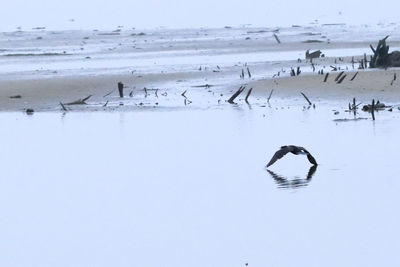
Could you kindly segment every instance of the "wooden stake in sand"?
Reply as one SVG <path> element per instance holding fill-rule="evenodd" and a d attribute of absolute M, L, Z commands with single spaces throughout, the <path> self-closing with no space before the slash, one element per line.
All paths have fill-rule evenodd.
<path fill-rule="evenodd" d="M 358 74 L 358 72 L 356 72 L 352 78 L 349 80 L 352 81 L 355 79 Z"/>
<path fill-rule="evenodd" d="M 372 119 L 375 120 L 374 109 L 375 111 L 375 102 L 373 98 L 372 102 L 371 111 Z"/>
<path fill-rule="evenodd" d="M 60 104 L 62 108 L 64 111 L 68 111 L 64 104 L 61 102 L 60 103 Z"/>
<path fill-rule="evenodd" d="M 343 71 L 341 72 L 340 72 L 337 76 L 334 81 L 337 82 L 344 73 L 344 71 Z"/>
<path fill-rule="evenodd" d="M 252 76 L 250 72 L 249 67 L 247 67 L 247 70 L 249 78 L 253 77 Z"/>
<path fill-rule="evenodd" d="M 231 105 L 232 104 L 234 103 L 234 99 L 238 96 L 244 91 L 245 87 L 246 86 L 241 86 L 231 97 L 228 101 Z"/>
<path fill-rule="evenodd" d="M 329 74 L 330 73 L 326 73 L 325 77 L 323 82 L 327 82 L 327 81 Z"/>
<path fill-rule="evenodd" d="M 309 105 L 313 105 L 312 104 L 311 102 L 305 94 L 301 92 L 301 93 L 306 100 L 309 104 Z"/>
<path fill-rule="evenodd" d="M 273 35 L 275 38 L 278 44 L 282 43 L 281 42 L 278 36 L 274 33 Z"/>
<path fill-rule="evenodd" d="M 274 90 L 272 89 L 268 97 L 267 101 L 269 104 L 269 102 Z"/>
<path fill-rule="evenodd" d="M 123 98 L 123 90 L 124 86 L 122 82 L 118 82 L 118 89 L 120 98 Z"/>
<path fill-rule="evenodd" d="M 396 74 L 395 72 L 394 75 L 392 82 L 391 80 L 391 87 L 396 79 L 397 79 Z"/>
<path fill-rule="evenodd" d="M 337 84 L 343 83 L 341 82 L 345 79 L 347 75 L 346 74 L 342 76 L 337 82 Z"/>

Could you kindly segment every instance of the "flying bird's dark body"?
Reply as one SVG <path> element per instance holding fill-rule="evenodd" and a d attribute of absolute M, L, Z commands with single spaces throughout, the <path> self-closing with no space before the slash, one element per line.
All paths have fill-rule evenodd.
<path fill-rule="evenodd" d="M 303 154 L 301 155 L 306 155 L 310 163 L 311 163 L 314 165 L 318 165 L 315 159 L 305 148 L 292 145 L 288 145 L 290 146 L 282 146 L 274 155 L 267 165 L 267 167 L 268 167 L 275 163 L 276 161 L 284 156 L 288 153 L 292 153 L 296 155 Z"/>

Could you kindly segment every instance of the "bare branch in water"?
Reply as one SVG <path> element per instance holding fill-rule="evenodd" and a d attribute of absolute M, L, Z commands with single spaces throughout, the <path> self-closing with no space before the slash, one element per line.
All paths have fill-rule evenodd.
<path fill-rule="evenodd" d="M 245 88 L 245 86 L 241 86 L 231 97 L 228 101 L 228 102 L 232 104 L 235 102 L 233 102 L 235 98 L 241 94 Z"/>
<path fill-rule="evenodd" d="M 269 102 L 274 90 L 272 89 L 268 97 L 267 102 Z"/>
<path fill-rule="evenodd" d="M 245 98 L 245 102 L 248 103 L 248 99 L 251 93 L 253 88 L 250 88 Z"/>
<path fill-rule="evenodd" d="M 64 104 L 65 105 L 84 105 L 88 104 L 85 102 L 93 95 L 89 95 L 89 96 L 83 99 L 79 99 L 75 101 Z"/>
<path fill-rule="evenodd" d="M 312 103 L 305 94 L 301 92 L 301 93 L 305 99 L 306 99 L 310 106 L 311 104 L 312 106 Z"/>

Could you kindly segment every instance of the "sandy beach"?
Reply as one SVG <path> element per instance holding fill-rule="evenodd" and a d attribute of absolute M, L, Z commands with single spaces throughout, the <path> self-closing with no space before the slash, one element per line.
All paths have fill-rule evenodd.
<path fill-rule="evenodd" d="M 61 110 L 60 102 L 67 103 L 93 95 L 88 101 L 88 105 L 74 105 L 70 110 L 85 111 L 133 110 L 148 107 L 162 108 L 164 103 L 170 108 L 180 108 L 185 107 L 181 95 L 185 90 L 194 106 L 204 108 L 213 107 L 224 104 L 241 84 L 254 89 L 248 100 L 252 103 L 265 103 L 272 89 L 273 91 L 271 98 L 280 100 L 302 98 L 300 92 L 304 93 L 315 102 L 328 101 L 334 102 L 349 101 L 354 97 L 363 102 L 369 102 L 373 99 L 393 103 L 400 103 L 400 83 L 396 80 L 392 83 L 396 69 L 388 70 L 360 70 L 354 80 L 350 81 L 357 71 L 345 71 L 346 77 L 340 85 L 334 80 L 341 71 L 330 72 L 327 82 L 323 82 L 325 75 L 306 74 L 294 77 L 274 78 L 256 80 L 240 81 L 226 85 L 220 84 L 215 87 L 206 88 L 207 83 L 213 77 L 197 73 L 152 74 L 135 77 L 131 75 L 114 75 L 63 77 L 32 80 L 22 80 L 0 81 L 0 111 L 22 111 L 29 107 L 37 111 L 57 111 Z M 117 86 L 118 81 L 124 82 L 124 98 L 119 97 Z M 191 80 L 204 79 L 204 83 L 198 82 L 186 83 L 182 86 L 180 80 Z M 241 104 L 246 92 L 237 98 Z M 21 96 L 21 98 L 10 98 L 14 96 Z M 144 88 L 148 89 L 147 96 Z M 174 85 L 180 89 L 174 89 Z M 132 91 L 132 97 L 128 96 Z M 172 101 L 166 103 L 166 99 Z M 167 88 L 162 86 L 168 84 Z M 158 97 L 155 96 L 156 89 Z M 107 101 L 107 106 L 103 107 Z"/>
<path fill-rule="evenodd" d="M 316 25 L 312 26 L 275 29 L 263 28 L 240 28 L 173 30 L 140 32 L 136 30 L 111 32 L 87 31 L 68 31 L 64 32 L 42 31 L 4 33 L 0 43 L 4 49 L 0 50 L 0 111 L 22 111 L 29 108 L 39 111 L 61 111 L 60 102 L 67 103 L 92 95 L 85 105 L 75 105 L 69 109 L 76 111 L 117 110 L 134 110 L 147 107 L 162 108 L 207 108 L 222 104 L 241 86 L 254 89 L 250 98 L 253 103 L 264 103 L 270 91 L 274 90 L 273 97 L 278 99 L 297 98 L 300 91 L 317 100 L 347 100 L 355 97 L 363 101 L 369 101 L 373 98 L 394 102 L 399 100 L 398 81 L 391 82 L 397 69 L 379 70 L 358 70 L 359 62 L 365 53 L 369 59 L 371 52 L 369 44 L 375 45 L 379 38 L 396 29 L 396 25 L 373 28 L 358 27 Z M 306 49 L 323 51 L 325 57 L 313 60 L 314 68 L 304 57 Z M 395 35 L 389 38 L 392 49 L 400 46 L 400 39 Z M 118 98 L 117 82 L 124 82 L 124 98 Z M 345 71 L 346 77 L 340 85 L 333 80 L 341 71 Z M 290 78 L 290 69 L 301 69 L 301 75 Z M 316 75 L 320 71 L 330 74 L 327 82 L 323 83 L 324 75 Z M 278 34 L 281 42 L 277 43 L 273 34 Z M 358 71 L 358 76 L 351 82 L 350 78 Z M 357 34 L 357 40 L 350 38 L 351 34 Z M 186 103 L 181 95 L 185 90 Z M 338 71 L 332 71 L 332 66 L 336 67 Z"/>

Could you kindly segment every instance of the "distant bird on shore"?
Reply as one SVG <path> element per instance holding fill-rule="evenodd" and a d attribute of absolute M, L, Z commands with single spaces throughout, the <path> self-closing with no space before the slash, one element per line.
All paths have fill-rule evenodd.
<path fill-rule="evenodd" d="M 288 153 L 290 152 L 296 155 L 306 155 L 310 163 L 311 163 L 314 165 L 318 165 L 315 159 L 305 148 L 297 146 L 291 145 L 287 146 L 283 146 L 276 152 L 267 165 L 267 167 L 271 166 L 273 164 L 279 159 L 280 159 Z"/>

